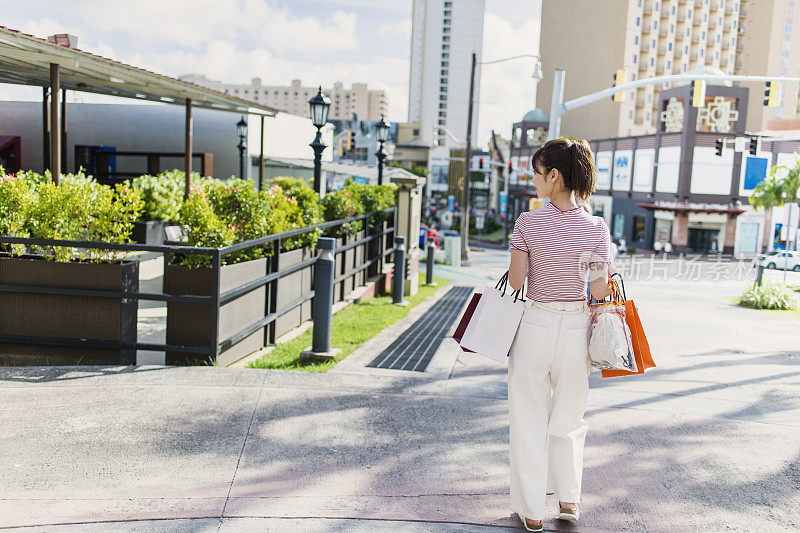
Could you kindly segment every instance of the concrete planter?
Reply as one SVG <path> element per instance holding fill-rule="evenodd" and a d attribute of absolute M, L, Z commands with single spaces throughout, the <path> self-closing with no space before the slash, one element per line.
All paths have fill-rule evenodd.
<path fill-rule="evenodd" d="M 136 342 L 138 301 L 130 299 L 46 294 L 2 293 L 0 300 L 0 333 L 6 335 L 125 342 Z M 59 288 L 135 292 L 139 289 L 139 262 L 114 263 L 56 262 L 27 257 L 0 257 L 0 284 Z M 21 365 L 63 364 L 136 364 L 136 350 L 107 349 L 0 343 L 0 359 L 3 363 Z"/>
<path fill-rule="evenodd" d="M 213 346 L 214 342 L 212 323 L 212 305 L 168 302 L 166 340 L 168 344 L 206 346 Z M 238 297 L 221 306 L 218 321 L 220 343 L 264 317 L 266 294 L 266 285 Z M 166 264 L 164 276 L 164 292 L 169 294 L 198 295 L 210 296 L 214 294 L 212 268 L 189 268 L 185 266 Z M 219 295 L 262 277 L 267 273 L 267 257 L 255 260 L 221 267 Z M 264 329 L 261 328 L 238 343 L 220 352 L 216 362 L 221 365 L 226 365 L 264 347 Z M 166 353 L 166 364 L 187 364 L 206 357 L 201 354 Z"/>
<path fill-rule="evenodd" d="M 312 288 L 312 271 L 310 266 L 281 279 L 277 283 L 276 310 L 279 310 L 311 292 Z M 312 301 L 310 300 L 298 307 L 278 317 L 275 326 L 275 337 L 277 338 L 311 318 Z M 280 253 L 278 260 L 278 268 L 283 269 L 291 267 L 312 257 L 308 248 L 303 248 Z"/>

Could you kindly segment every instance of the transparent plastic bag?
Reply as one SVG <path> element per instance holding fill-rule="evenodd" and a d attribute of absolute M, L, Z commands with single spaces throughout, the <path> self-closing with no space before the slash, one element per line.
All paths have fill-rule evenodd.
<path fill-rule="evenodd" d="M 638 371 L 634 354 L 631 333 L 625 319 L 625 306 L 614 303 L 591 306 L 591 324 L 589 330 L 589 353 L 592 370 L 625 370 L 633 372 Z"/>

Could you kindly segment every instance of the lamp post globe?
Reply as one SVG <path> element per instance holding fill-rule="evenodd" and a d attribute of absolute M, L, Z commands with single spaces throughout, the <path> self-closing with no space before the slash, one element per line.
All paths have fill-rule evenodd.
<path fill-rule="evenodd" d="M 327 96 L 323 94 L 320 86 L 316 95 L 309 100 L 309 113 L 312 123 L 317 129 L 316 135 L 314 140 L 310 145 L 314 152 L 314 188 L 318 195 L 323 196 L 325 192 L 325 188 L 322 183 L 321 172 L 321 156 L 326 146 L 322 141 L 321 136 L 321 129 L 327 122 L 328 112 L 331 104 L 331 100 Z"/>
<path fill-rule="evenodd" d="M 247 131 L 248 125 L 243 116 L 241 116 L 240 121 L 236 124 L 237 132 L 239 139 L 239 143 L 236 147 L 239 149 L 240 169 L 239 175 L 241 179 L 245 178 L 244 173 L 246 154 L 247 142 L 246 144 Z"/>
<path fill-rule="evenodd" d="M 378 160 L 378 185 L 383 185 L 383 171 L 386 155 L 384 151 L 384 142 L 388 139 L 390 127 L 390 123 L 385 122 L 384 115 L 381 115 L 381 120 L 376 125 L 377 140 L 379 141 L 379 146 L 378 150 L 375 154 Z"/>

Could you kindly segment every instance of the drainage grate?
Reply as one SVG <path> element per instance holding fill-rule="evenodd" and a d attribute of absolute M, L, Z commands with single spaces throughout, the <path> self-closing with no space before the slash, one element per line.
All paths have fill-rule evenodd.
<path fill-rule="evenodd" d="M 424 372 L 432 359 L 434 354 L 444 339 L 453 322 L 458 318 L 463 307 L 473 291 L 473 287 L 463 286 L 458 286 L 451 289 L 437 302 L 406 330 L 399 335 L 389 346 L 366 366 L 371 367 Z"/>

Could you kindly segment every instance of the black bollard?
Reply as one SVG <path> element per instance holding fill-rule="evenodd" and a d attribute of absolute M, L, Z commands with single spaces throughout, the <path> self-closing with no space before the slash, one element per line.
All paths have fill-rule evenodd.
<path fill-rule="evenodd" d="M 395 237 L 394 262 L 394 270 L 392 283 L 393 303 L 403 305 L 405 274 L 405 237 L 401 236 Z"/>

